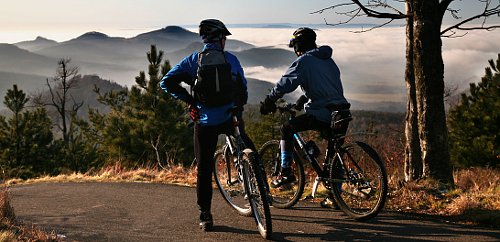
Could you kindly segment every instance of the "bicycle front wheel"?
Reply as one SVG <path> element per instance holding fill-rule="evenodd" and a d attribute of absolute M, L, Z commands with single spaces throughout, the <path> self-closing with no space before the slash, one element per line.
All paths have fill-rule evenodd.
<path fill-rule="evenodd" d="M 236 210 L 241 216 L 251 216 L 252 211 L 246 196 L 243 180 L 243 175 L 237 162 L 237 157 L 232 155 L 227 145 L 223 149 L 216 152 L 214 157 L 215 163 L 214 175 L 215 181 L 219 189 L 222 196 L 230 206 Z"/>
<path fill-rule="evenodd" d="M 303 166 L 296 155 L 294 155 L 294 159 L 292 163 L 292 171 L 296 178 L 294 182 L 277 187 L 269 187 L 273 200 L 272 205 L 277 208 L 289 208 L 296 204 L 303 194 L 305 183 L 305 175 Z M 259 151 L 259 155 L 267 176 L 268 183 L 271 184 L 273 179 L 277 179 L 280 171 L 281 163 L 281 158 L 280 141 L 276 140 L 270 140 L 261 147 Z"/>
<path fill-rule="evenodd" d="M 341 210 L 354 219 L 362 221 L 375 217 L 381 210 L 384 206 L 387 195 L 387 176 L 384 164 L 376 151 L 367 144 L 362 142 L 357 141 L 351 143 L 345 144 L 339 151 L 331 164 L 330 171 L 330 175 L 332 183 L 331 189 L 335 199 Z"/>
<path fill-rule="evenodd" d="M 263 238 L 268 239 L 271 237 L 272 231 L 272 221 L 270 211 L 269 204 L 263 172 L 255 156 L 256 155 L 251 149 L 244 149 L 243 166 L 243 175 L 245 182 L 246 189 L 253 213 L 259 232 Z"/>

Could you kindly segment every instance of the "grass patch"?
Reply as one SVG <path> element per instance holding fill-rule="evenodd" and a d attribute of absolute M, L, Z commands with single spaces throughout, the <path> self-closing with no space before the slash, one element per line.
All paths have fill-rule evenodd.
<path fill-rule="evenodd" d="M 396 211 L 407 212 L 440 216 L 448 220 L 452 221 L 498 228 L 500 228 L 500 169 L 476 168 L 470 169 L 458 170 L 454 172 L 455 184 L 454 188 L 449 188 L 435 181 L 429 180 L 421 180 L 405 184 L 397 188 L 391 187 L 388 201 L 386 205 L 386 209 Z"/>
<path fill-rule="evenodd" d="M 186 168 L 179 165 L 170 167 L 169 169 L 145 168 L 130 169 L 122 167 L 118 162 L 115 165 L 109 166 L 96 171 L 91 170 L 91 171 L 84 173 L 79 173 L 63 174 L 56 176 L 46 176 L 33 179 L 21 180 L 23 179 L 13 179 L 6 181 L 7 185 L 22 184 L 28 184 L 42 182 L 140 182 L 163 183 L 183 185 L 188 186 L 192 186 L 196 184 L 196 180 L 197 172 L 195 168 Z"/>
<path fill-rule="evenodd" d="M 7 188 L 3 187 L 0 191 L 0 241 L 4 242 L 25 241 L 38 241 L 42 242 L 49 241 L 63 241 L 63 239 L 57 236 L 54 231 L 50 232 L 31 226 L 30 227 L 16 221 L 13 207 L 11 205 L 9 193 Z"/>

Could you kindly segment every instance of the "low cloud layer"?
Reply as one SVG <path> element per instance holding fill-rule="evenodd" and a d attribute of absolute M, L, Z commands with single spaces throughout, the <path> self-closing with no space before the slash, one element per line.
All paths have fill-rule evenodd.
<path fill-rule="evenodd" d="M 404 79 L 405 57 L 405 27 L 394 27 L 378 29 L 365 33 L 352 33 L 360 29 L 329 28 L 317 30 L 318 37 L 317 42 L 321 45 L 330 45 L 334 51 L 333 57 L 341 69 L 345 92 L 348 99 L 364 101 L 389 101 L 404 102 L 406 93 Z M 443 38 L 443 58 L 445 66 L 445 84 L 454 87 L 458 87 L 458 91 L 464 91 L 470 82 L 478 82 L 484 74 L 484 69 L 488 64 L 488 59 L 496 59 L 500 49 L 498 41 L 500 37 L 500 31 L 473 31 L 461 38 Z M 287 49 L 287 43 L 294 29 L 243 29 L 230 29 L 233 34 L 232 38 L 251 43 L 257 46 L 270 46 Z M 279 68 L 268 69 L 263 67 L 257 67 L 245 68 L 246 75 L 255 78 L 275 83 L 287 69 L 287 65 Z"/>

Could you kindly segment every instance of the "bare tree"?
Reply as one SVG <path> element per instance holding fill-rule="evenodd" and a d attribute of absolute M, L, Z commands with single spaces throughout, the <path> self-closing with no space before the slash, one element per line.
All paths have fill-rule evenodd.
<path fill-rule="evenodd" d="M 322 13 L 326 11 L 333 11 L 337 14 L 346 16 L 347 20 L 335 24 L 325 23 L 329 25 L 338 25 L 348 23 L 359 17 L 385 19 L 385 22 L 369 29 L 356 32 L 362 32 L 369 31 L 387 25 L 395 20 L 406 19 L 406 65 L 405 78 L 408 98 L 405 131 L 406 138 L 405 155 L 405 177 L 407 181 L 425 177 L 430 177 L 452 185 L 453 179 L 449 153 L 444 100 L 444 65 L 442 57 L 442 42 L 441 37 L 461 37 L 458 31 L 481 30 L 492 30 L 500 27 L 500 25 L 488 24 L 489 17 L 500 17 L 500 1 L 490 0 L 477 0 L 477 4 L 482 4 L 482 11 L 462 20 L 460 16 L 460 10 L 450 8 L 450 4 L 456 0 L 394 0 L 390 1 L 384 0 L 368 0 L 363 3 L 358 0 L 347 0 L 342 3 L 338 3 L 317 11 L 313 13 Z M 448 12 L 458 22 L 446 28 L 442 26 L 444 16 Z"/>
<path fill-rule="evenodd" d="M 64 142 L 67 146 L 70 140 L 70 134 L 69 130 L 70 118 L 74 116 L 83 105 L 83 102 L 77 102 L 70 93 L 70 90 L 76 88 L 80 79 L 78 72 L 78 67 L 69 65 L 71 61 L 70 59 L 61 59 L 58 63 L 58 67 L 56 71 L 56 75 L 51 79 L 53 80 L 46 79 L 46 83 L 49 89 L 50 96 L 49 96 L 47 101 L 41 96 L 34 98 L 39 105 L 51 106 L 55 109 L 60 120 L 56 124 L 62 133 Z"/>

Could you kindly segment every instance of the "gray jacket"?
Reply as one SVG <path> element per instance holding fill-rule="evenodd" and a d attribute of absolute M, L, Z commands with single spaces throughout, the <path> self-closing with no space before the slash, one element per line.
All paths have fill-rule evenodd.
<path fill-rule="evenodd" d="M 343 95 L 343 89 L 340 77 L 340 70 L 332 58 L 332 48 L 328 46 L 321 46 L 321 47 L 308 51 L 296 59 L 288 69 L 268 95 L 274 101 L 295 90 L 300 86 L 305 95 L 309 98 L 309 102 L 305 106 L 305 112 L 312 115 L 322 122 L 330 122 L 331 118 L 331 112 L 325 107 L 330 104 L 340 105 L 349 103 Z"/>

